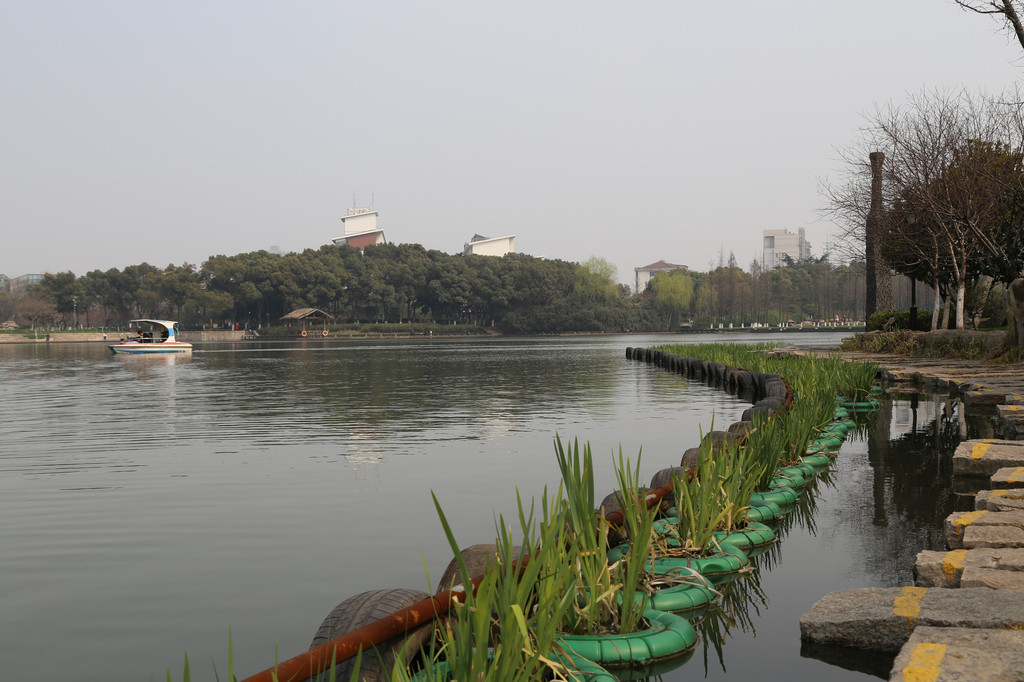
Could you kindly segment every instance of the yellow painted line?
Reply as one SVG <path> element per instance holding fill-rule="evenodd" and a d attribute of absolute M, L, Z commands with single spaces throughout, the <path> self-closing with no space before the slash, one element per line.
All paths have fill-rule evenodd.
<path fill-rule="evenodd" d="M 1021 406 L 1017 405 L 1004 405 L 1004 407 L 1010 411 L 1014 411 L 1014 412 L 1022 410 Z"/>
<path fill-rule="evenodd" d="M 947 647 L 943 644 L 923 642 L 917 645 L 911 653 L 910 663 L 903 669 L 904 681 L 909 682 L 933 682 L 938 679 L 941 671 L 941 664 L 946 652 Z"/>
<path fill-rule="evenodd" d="M 977 511 L 964 513 L 955 520 L 955 524 L 957 529 L 957 537 L 962 540 L 965 527 L 973 523 L 982 516 L 988 513 L 986 509 Z"/>
<path fill-rule="evenodd" d="M 963 562 L 967 554 L 967 550 L 962 549 L 951 551 L 947 553 L 943 561 L 942 569 L 947 585 L 954 585 L 957 581 L 957 574 L 963 570 Z"/>
<path fill-rule="evenodd" d="M 979 443 L 976 443 L 972 448 L 970 457 L 976 461 L 982 458 L 992 446 L 992 440 L 986 440 Z"/>
<path fill-rule="evenodd" d="M 991 491 L 987 498 L 1001 497 L 1008 497 L 1008 493 L 1010 492 L 1010 489 L 1003 489 Z M 1016 498 L 1010 498 L 1013 499 L 1018 499 Z"/>
<path fill-rule="evenodd" d="M 1024 467 L 1015 468 L 1008 476 L 1006 481 L 1014 483 L 1024 482 Z"/>
<path fill-rule="evenodd" d="M 921 601 L 927 593 L 927 588 L 919 587 L 904 587 L 901 591 L 901 596 L 895 598 L 893 612 L 895 615 L 907 618 L 908 624 L 908 629 L 912 629 L 914 621 L 920 616 Z"/>

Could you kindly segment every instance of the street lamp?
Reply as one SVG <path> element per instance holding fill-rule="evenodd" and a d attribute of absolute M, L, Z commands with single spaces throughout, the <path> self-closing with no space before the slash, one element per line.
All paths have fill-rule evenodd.
<path fill-rule="evenodd" d="M 73 329 L 77 329 L 77 301 L 76 297 L 72 297 L 73 302 L 74 314 Z"/>

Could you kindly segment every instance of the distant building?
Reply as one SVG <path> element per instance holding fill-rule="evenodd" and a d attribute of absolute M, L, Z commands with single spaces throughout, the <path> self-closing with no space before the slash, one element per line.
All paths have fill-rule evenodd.
<path fill-rule="evenodd" d="M 464 247 L 463 255 L 468 255 L 473 254 L 491 256 L 502 256 L 506 254 L 515 252 L 514 242 L 516 235 L 509 235 L 501 237 L 489 238 L 476 234 Z"/>
<path fill-rule="evenodd" d="M 655 275 L 661 272 L 667 272 L 681 269 L 686 271 L 688 266 L 668 263 L 664 260 L 660 260 L 647 266 L 635 268 L 635 293 L 641 293 L 645 290 L 648 283 Z"/>
<path fill-rule="evenodd" d="M 18 299 L 23 294 L 28 287 L 42 282 L 44 278 L 44 274 L 26 274 L 9 280 L 9 292 L 13 299 Z"/>
<path fill-rule="evenodd" d="M 346 244 L 362 250 L 367 246 L 386 243 L 386 240 L 383 229 L 377 227 L 378 212 L 367 208 L 349 208 L 348 215 L 341 218 L 344 228 L 344 235 L 332 239 L 334 244 L 341 245 Z"/>
<path fill-rule="evenodd" d="M 805 240 L 805 228 L 799 228 L 796 235 L 786 230 L 763 230 L 763 249 L 762 266 L 764 270 L 768 271 L 784 265 L 786 255 L 795 262 L 805 260 L 811 257 L 811 244 Z"/>

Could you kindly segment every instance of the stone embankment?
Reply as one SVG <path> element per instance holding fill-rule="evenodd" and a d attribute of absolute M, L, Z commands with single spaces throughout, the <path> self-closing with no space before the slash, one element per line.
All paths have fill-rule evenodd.
<path fill-rule="evenodd" d="M 849 590 L 826 595 L 800 620 L 801 636 L 805 641 L 897 652 L 889 680 L 1024 680 L 1024 409 L 1024 365 L 988 365 L 976 362 L 921 359 L 850 352 L 848 358 L 879 363 L 882 381 L 888 389 L 946 393 L 960 398 L 966 410 L 993 410 L 998 438 L 961 442 L 953 458 L 954 476 L 980 482 L 973 511 L 952 513 L 945 521 L 946 551 L 921 551 L 916 558 L 914 586 Z"/>

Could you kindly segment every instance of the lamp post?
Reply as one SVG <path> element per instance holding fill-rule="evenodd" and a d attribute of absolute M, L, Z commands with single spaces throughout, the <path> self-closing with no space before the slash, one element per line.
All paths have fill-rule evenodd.
<path fill-rule="evenodd" d="M 72 297 L 73 303 L 74 315 L 73 324 L 73 330 L 77 328 L 77 301 L 76 297 Z"/>

